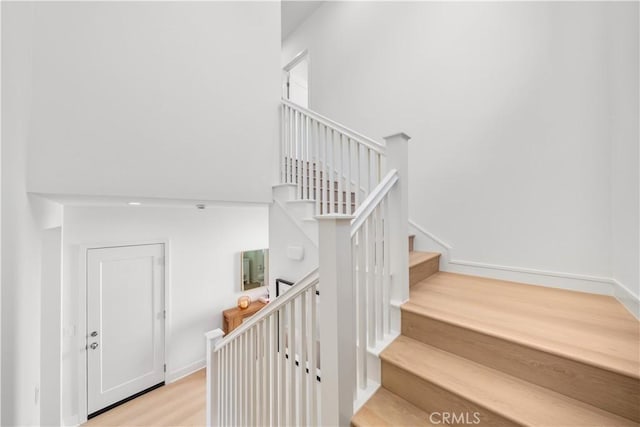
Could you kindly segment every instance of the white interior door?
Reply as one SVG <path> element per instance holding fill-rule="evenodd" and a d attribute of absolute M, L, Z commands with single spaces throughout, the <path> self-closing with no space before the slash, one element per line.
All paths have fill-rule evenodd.
<path fill-rule="evenodd" d="M 87 401 L 89 414 L 93 413 L 164 381 L 164 245 L 160 244 L 89 249 L 87 256 Z"/>

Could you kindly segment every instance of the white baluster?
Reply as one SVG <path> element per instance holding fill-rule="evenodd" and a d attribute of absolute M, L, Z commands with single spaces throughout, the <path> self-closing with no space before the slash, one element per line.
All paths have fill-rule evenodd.
<path fill-rule="evenodd" d="M 296 194 L 297 194 L 296 199 L 302 199 L 302 186 L 301 177 L 302 173 L 301 156 L 301 145 L 300 122 L 301 113 L 296 110 L 295 117 L 294 127 L 295 131 L 295 161 L 294 163 L 297 189 Z"/>
<path fill-rule="evenodd" d="M 352 204 L 352 192 L 353 182 L 352 171 L 353 167 L 352 162 L 352 143 L 353 141 L 349 138 L 347 138 L 347 170 L 346 174 L 347 178 L 346 185 L 347 192 L 346 197 L 348 204 L 347 214 L 353 215 L 354 211 L 354 208 Z"/>
<path fill-rule="evenodd" d="M 231 389 L 231 379 L 233 374 L 231 362 L 231 351 L 232 347 L 231 343 L 225 346 L 225 354 L 224 358 L 225 362 L 225 387 L 223 395 L 221 399 L 223 402 L 223 413 L 222 424 L 225 425 L 230 423 L 230 418 L 231 410 L 230 412 Z"/>
<path fill-rule="evenodd" d="M 336 158 L 335 149 L 335 133 L 333 129 L 330 132 L 330 138 L 328 144 L 330 151 L 330 161 L 329 168 L 330 168 L 328 176 L 329 182 L 329 198 L 330 204 L 328 214 L 336 213 L 335 198 L 335 173 L 336 165 L 335 156 Z"/>
<path fill-rule="evenodd" d="M 372 154 L 371 149 L 367 148 L 365 148 L 366 154 L 366 185 L 367 183 L 365 198 L 370 194 L 373 188 L 372 183 L 372 172 L 371 168 L 372 158 Z"/>
<path fill-rule="evenodd" d="M 308 199 L 308 181 L 307 177 L 308 169 L 308 165 L 307 161 L 308 155 L 307 151 L 306 126 L 306 116 L 302 114 L 300 122 L 301 146 L 301 156 L 300 156 L 302 164 L 301 163 L 302 179 L 302 193 L 301 198 L 305 200 Z"/>
<path fill-rule="evenodd" d="M 309 117 L 305 116 L 304 121 L 304 132 L 306 144 L 306 154 L 307 158 L 306 167 L 307 172 L 304 178 L 305 182 L 306 198 L 307 200 L 311 200 L 309 184 L 309 181 L 311 177 L 311 136 L 309 133 Z"/>
<path fill-rule="evenodd" d="M 383 313 L 384 309 L 383 302 L 383 257 L 382 212 L 381 206 L 378 206 L 375 211 L 376 237 L 376 270 L 375 274 L 376 282 L 376 336 L 379 341 L 383 340 L 384 333 L 383 328 L 384 324 Z"/>
<path fill-rule="evenodd" d="M 338 134 L 337 142 L 338 152 L 338 168 L 337 175 L 338 207 L 338 213 L 343 214 L 349 214 L 345 211 L 343 203 L 344 201 L 343 189 L 344 187 L 343 181 L 344 177 L 344 161 L 343 138 L 343 134 Z"/>
<path fill-rule="evenodd" d="M 279 144 L 280 156 L 278 160 L 280 164 L 280 184 L 284 183 L 284 177 L 285 173 L 284 172 L 285 168 L 284 157 L 284 128 L 285 124 L 284 113 L 286 105 L 282 104 L 280 107 L 280 139 Z"/>
<path fill-rule="evenodd" d="M 311 329 L 310 333 L 311 347 L 311 351 L 309 371 L 310 377 L 310 390 L 309 394 L 310 404 L 310 425 L 317 425 L 318 421 L 317 400 L 318 400 L 317 393 L 318 386 L 317 383 L 317 370 L 316 370 L 318 362 L 317 356 L 318 352 L 317 343 L 318 339 L 317 330 L 318 326 L 316 310 L 316 297 L 317 285 L 311 287 L 311 296 L 310 300 L 311 308 Z"/>
<path fill-rule="evenodd" d="M 375 344 L 375 289 L 374 285 L 375 281 L 374 273 L 375 255 L 375 229 L 371 216 L 365 221 L 366 233 L 366 248 L 367 252 L 366 273 L 367 311 L 368 315 L 367 320 L 367 346 L 372 348 Z"/>
<path fill-rule="evenodd" d="M 278 398 L 279 404 L 279 414 L 278 425 L 286 425 L 286 410 L 288 402 L 287 397 L 286 381 L 287 375 L 286 367 L 287 339 L 285 333 L 285 328 L 287 307 L 283 307 L 279 312 L 279 357 L 280 361 L 279 372 L 280 377 Z"/>
<path fill-rule="evenodd" d="M 246 394 L 247 386 L 246 388 L 247 370 L 247 360 L 246 356 L 247 352 L 246 339 L 246 335 L 244 334 L 239 336 L 239 356 L 241 360 L 240 363 L 240 382 L 239 386 L 240 392 L 240 399 L 239 406 L 240 408 L 239 421 L 241 425 L 246 425 L 246 411 L 247 407 L 246 398 Z"/>
<path fill-rule="evenodd" d="M 384 238 L 383 249 L 383 301 L 384 313 L 383 311 L 384 333 L 386 334 L 390 334 L 390 299 L 391 285 L 390 262 L 390 256 L 389 252 L 390 248 L 389 221 L 389 198 L 387 194 L 383 201 L 383 234 Z"/>
<path fill-rule="evenodd" d="M 269 392 L 268 394 L 269 386 L 269 380 L 270 380 L 268 360 L 269 348 L 268 342 L 269 338 L 268 331 L 268 320 L 270 316 L 261 323 L 261 332 L 260 337 L 262 337 L 261 353 L 262 351 L 261 360 L 261 367 L 260 372 L 258 372 L 259 377 L 262 378 L 262 384 L 260 396 L 258 400 L 261 405 L 261 415 L 258 422 L 259 425 L 264 426 L 268 424 L 268 410 Z"/>
<path fill-rule="evenodd" d="M 301 334 L 300 339 L 300 357 L 299 361 L 300 373 L 299 396 L 300 396 L 299 415 L 300 425 L 308 425 L 307 416 L 307 382 L 308 376 L 306 372 L 307 362 L 307 347 L 308 343 L 307 338 L 307 300 L 306 296 L 307 292 L 301 294 L 300 309 L 300 330 Z"/>
<path fill-rule="evenodd" d="M 329 129 L 325 125 L 324 128 L 324 173 L 323 180 L 325 185 L 325 189 L 323 193 L 323 196 L 325 200 L 325 205 L 322 213 L 325 215 L 330 213 L 330 184 L 329 177 L 330 173 L 331 163 L 329 159 L 330 149 L 330 133 Z"/>
<path fill-rule="evenodd" d="M 279 378 L 278 372 L 279 358 L 278 327 L 276 320 L 279 315 L 279 312 L 275 312 L 269 319 L 270 341 L 270 347 L 269 351 L 271 371 L 271 401 L 269 405 L 270 415 L 270 424 L 274 426 L 278 424 L 278 414 L 277 410 L 281 404 L 279 398 L 279 388 L 278 386 Z"/>
<path fill-rule="evenodd" d="M 289 340 L 289 362 L 290 374 L 289 385 L 290 395 L 289 399 L 290 403 L 289 412 L 289 424 L 296 425 L 296 408 L 298 397 L 296 383 L 296 371 L 297 373 L 296 364 L 296 301 L 294 298 L 290 304 L 289 332 L 288 336 Z"/>
<path fill-rule="evenodd" d="M 356 200 L 356 206 L 360 206 L 361 177 L 362 179 L 362 150 L 360 145 L 356 143 L 356 168 L 357 172 L 356 177 L 356 192 L 355 196 Z"/>
<path fill-rule="evenodd" d="M 320 166 L 320 145 L 318 140 L 319 134 L 318 132 L 319 126 L 318 122 L 312 120 L 312 131 L 314 147 L 314 182 L 315 211 L 316 215 L 320 214 L 321 193 Z"/>
<path fill-rule="evenodd" d="M 366 345 L 362 345 L 366 340 L 366 326 L 364 318 L 365 312 L 365 308 L 364 291 L 362 281 L 362 274 L 363 250 L 361 232 L 359 231 L 353 236 L 352 240 L 354 267 L 354 283 L 356 303 L 356 325 L 357 347 L 357 375 L 358 387 L 362 389 L 366 389 L 366 378 L 367 374 L 366 357 Z"/>

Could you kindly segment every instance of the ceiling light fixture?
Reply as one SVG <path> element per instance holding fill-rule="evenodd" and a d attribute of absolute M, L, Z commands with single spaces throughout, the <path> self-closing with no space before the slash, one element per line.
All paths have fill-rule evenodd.
<path fill-rule="evenodd" d="M 128 202 L 128 205 L 133 206 L 140 206 L 141 204 L 141 202 L 135 202 L 131 201 L 133 202 Z"/>

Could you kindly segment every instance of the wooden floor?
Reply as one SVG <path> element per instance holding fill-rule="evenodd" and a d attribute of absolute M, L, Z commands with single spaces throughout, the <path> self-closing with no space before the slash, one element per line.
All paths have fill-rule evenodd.
<path fill-rule="evenodd" d="M 417 312 L 423 311 L 468 328 L 480 329 L 485 332 L 538 348 L 549 353 L 560 355 L 640 379 L 640 323 L 617 301 L 612 297 L 521 284 L 472 276 L 439 272 L 412 288 L 408 308 Z"/>
<path fill-rule="evenodd" d="M 206 393 L 205 374 L 205 368 L 171 384 L 161 387 L 98 416 L 88 421 L 84 426 L 205 426 L 205 397 Z"/>

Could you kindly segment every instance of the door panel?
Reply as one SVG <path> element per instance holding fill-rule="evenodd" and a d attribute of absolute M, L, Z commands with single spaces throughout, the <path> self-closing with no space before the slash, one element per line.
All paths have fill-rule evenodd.
<path fill-rule="evenodd" d="M 88 413 L 92 413 L 164 381 L 164 248 L 161 244 L 151 245 L 129 246 L 94 249 L 87 250 L 87 313 L 88 339 L 87 343 L 88 393 Z"/>

